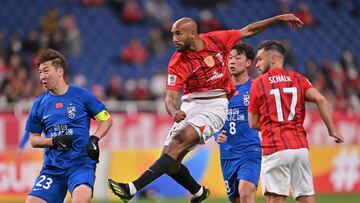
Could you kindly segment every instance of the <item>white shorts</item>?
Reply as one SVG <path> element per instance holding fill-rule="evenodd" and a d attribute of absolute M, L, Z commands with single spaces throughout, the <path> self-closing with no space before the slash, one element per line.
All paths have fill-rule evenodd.
<path fill-rule="evenodd" d="M 288 149 L 276 152 L 272 154 L 268 155 L 264 155 L 262 159 L 261 176 L 262 191 L 264 195 L 266 192 L 275 193 L 275 194 L 287 196 L 289 195 L 289 189 L 292 193 L 294 198 L 295 199 L 300 196 L 314 195 L 313 179 L 311 172 L 309 158 L 308 149 L 304 148 L 298 149 Z"/>
<path fill-rule="evenodd" d="M 171 141 L 179 132 L 186 124 L 192 125 L 198 133 L 200 140 L 198 144 L 204 144 L 208 139 L 222 128 L 225 122 L 227 117 L 228 101 L 226 98 L 217 98 L 215 99 L 207 99 L 209 100 L 201 99 L 194 99 L 189 102 L 185 101 L 182 102 L 180 109 L 186 113 L 186 118 L 182 121 L 178 123 L 174 123 L 167 137 L 164 145 L 168 146 Z M 189 150 L 193 149 L 196 145 L 189 147 Z"/>

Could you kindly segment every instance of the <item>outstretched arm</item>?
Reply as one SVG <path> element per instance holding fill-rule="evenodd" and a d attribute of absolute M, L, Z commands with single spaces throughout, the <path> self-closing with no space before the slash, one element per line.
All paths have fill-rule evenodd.
<path fill-rule="evenodd" d="M 334 138 L 336 143 L 340 143 L 344 141 L 342 136 L 341 135 L 337 133 L 332 120 L 332 112 L 325 97 L 315 88 L 309 88 L 305 93 L 305 100 L 316 104 L 320 113 L 321 116 L 328 130 L 330 136 Z"/>
<path fill-rule="evenodd" d="M 240 30 L 242 39 L 243 38 L 250 37 L 255 35 L 263 31 L 269 27 L 276 24 L 280 23 L 284 23 L 288 24 L 292 27 L 302 27 L 303 23 L 300 19 L 293 14 L 282 14 L 284 15 L 279 15 L 269 18 L 256 22 L 252 23 L 241 29 Z"/>

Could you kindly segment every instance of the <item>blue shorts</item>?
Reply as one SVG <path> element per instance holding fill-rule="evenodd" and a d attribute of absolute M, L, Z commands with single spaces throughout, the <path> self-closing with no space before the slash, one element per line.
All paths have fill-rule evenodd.
<path fill-rule="evenodd" d="M 221 159 L 221 166 L 227 194 L 230 201 L 234 200 L 239 197 L 238 185 L 240 180 L 244 180 L 253 183 L 257 188 L 259 179 L 261 167 L 261 150 L 257 151 L 253 151 L 249 152 L 240 159 Z"/>
<path fill-rule="evenodd" d="M 84 184 L 88 186 L 93 190 L 94 183 L 95 179 L 95 164 L 83 164 L 78 166 L 70 168 L 66 170 L 55 168 L 43 167 L 39 175 L 36 180 L 34 185 L 29 195 L 41 198 L 42 199 L 49 203 L 63 203 L 65 197 L 68 189 L 71 195 L 76 187 Z"/>

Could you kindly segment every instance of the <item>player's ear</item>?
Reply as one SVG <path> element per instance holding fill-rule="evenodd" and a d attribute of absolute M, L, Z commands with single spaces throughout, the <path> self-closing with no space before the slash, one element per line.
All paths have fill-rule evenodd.
<path fill-rule="evenodd" d="M 249 68 L 250 68 L 251 65 L 253 61 L 254 60 L 248 59 L 246 61 L 246 67 Z"/>
<path fill-rule="evenodd" d="M 275 64 L 277 62 L 278 58 L 276 54 L 271 54 L 271 64 Z"/>
<path fill-rule="evenodd" d="M 190 33 L 191 37 L 195 38 L 194 37 L 198 34 L 197 33 L 195 30 L 191 30 Z"/>
<path fill-rule="evenodd" d="M 60 76 L 61 77 L 65 78 L 65 72 L 63 68 L 58 68 L 58 71 L 61 73 Z"/>

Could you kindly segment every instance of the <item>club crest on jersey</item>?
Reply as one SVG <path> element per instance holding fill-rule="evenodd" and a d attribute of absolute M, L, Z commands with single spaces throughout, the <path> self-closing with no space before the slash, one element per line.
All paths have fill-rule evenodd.
<path fill-rule="evenodd" d="M 68 116 L 68 118 L 72 119 L 75 118 L 76 114 L 74 113 L 76 113 L 76 109 L 75 106 L 70 106 L 66 108 Z"/>
<path fill-rule="evenodd" d="M 249 104 L 249 102 L 250 96 L 248 92 L 246 92 L 242 97 L 242 101 L 245 106 L 248 106 Z"/>
<path fill-rule="evenodd" d="M 214 56 L 207 56 L 204 60 L 204 61 L 208 67 L 213 67 L 215 65 L 215 61 L 213 57 Z"/>

